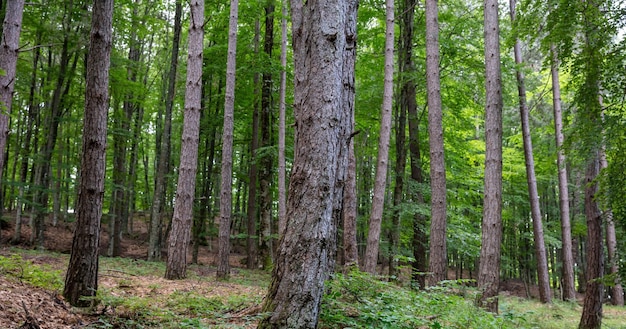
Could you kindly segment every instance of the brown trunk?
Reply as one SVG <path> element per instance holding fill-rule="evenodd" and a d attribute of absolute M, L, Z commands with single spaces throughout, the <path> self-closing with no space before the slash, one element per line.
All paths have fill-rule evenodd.
<path fill-rule="evenodd" d="M 273 272 L 273 278 L 262 309 L 267 315 L 260 320 L 258 328 L 316 328 L 325 282 L 333 268 L 336 250 L 336 218 L 341 204 L 344 177 L 347 159 L 352 113 L 347 112 L 344 103 L 344 71 L 343 63 L 347 37 L 345 27 L 350 21 L 345 14 L 356 9 L 356 1 L 339 2 L 335 1 L 302 2 L 295 0 L 290 3 L 292 9 L 295 79 L 295 101 L 296 135 L 295 154 L 287 203 L 287 215 L 289 219 L 279 247 Z"/>
<path fill-rule="evenodd" d="M 287 7 L 285 3 L 281 2 L 282 11 L 281 30 L 281 67 L 279 111 L 278 152 L 278 231 L 279 239 L 284 233 L 287 219 L 286 218 L 286 171 L 285 148 L 285 137 L 286 91 L 287 43 Z"/>
<path fill-rule="evenodd" d="M 446 172 L 444 156 L 444 144 L 442 120 L 443 112 L 440 90 L 439 55 L 439 38 L 438 9 L 437 0 L 426 0 L 426 53 L 428 101 L 428 115 L 430 150 L 430 158 L 431 206 L 430 248 L 429 269 L 431 276 L 431 285 L 447 279 L 447 254 L 446 241 L 447 237 L 446 192 Z"/>
<path fill-rule="evenodd" d="M 220 213 L 217 267 L 217 271 L 216 275 L 217 279 L 228 279 L 230 274 L 230 266 L 229 262 L 230 248 L 230 233 L 232 206 L 232 181 L 233 159 L 233 120 L 234 112 L 235 90 L 236 53 L 237 37 L 238 5 L 238 0 L 230 0 L 230 9 L 228 49 L 224 114 L 223 130 L 222 163 L 220 198 Z"/>
<path fill-rule="evenodd" d="M 377 272 L 377 265 L 379 249 L 379 243 L 384 205 L 385 191 L 386 186 L 389 146 L 391 126 L 391 117 L 393 90 L 393 77 L 394 27 L 394 0 L 386 0 L 386 25 L 385 58 L 385 75 L 384 82 L 383 101 L 381 113 L 381 121 L 377 162 L 372 205 L 369 221 L 369 230 L 363 268 L 364 271 L 374 274 Z"/>
<path fill-rule="evenodd" d="M 563 300 L 575 300 L 576 294 L 574 281 L 574 268 L 573 245 L 571 231 L 570 215 L 568 181 L 565 155 L 562 149 L 564 141 L 562 117 L 559 74 L 558 69 L 559 61 L 555 46 L 551 44 L 551 70 L 553 97 L 553 107 L 555 127 L 555 136 L 557 151 L 557 158 L 559 189 L 559 205 L 561 222 L 562 240 L 562 274 L 563 296 Z"/>
<path fill-rule="evenodd" d="M 202 88 L 202 78 L 204 23 L 204 0 L 195 0 L 190 2 L 190 23 L 188 39 L 187 80 L 186 87 L 184 119 L 181 146 L 180 164 L 174 211 L 172 219 L 172 226 L 169 237 L 167 264 L 165 275 L 165 279 L 182 279 L 186 277 L 187 259 L 187 251 L 190 239 L 195 191 L 198 151 Z"/>
<path fill-rule="evenodd" d="M 599 156 L 597 151 L 588 164 L 585 176 L 585 212 L 587 224 L 587 241 L 585 254 L 587 259 L 586 280 L 587 278 L 584 302 L 579 329 L 597 329 L 601 328 L 603 295 L 604 289 L 601 279 L 603 275 L 604 262 L 603 257 L 602 224 L 602 216 L 596 200 L 596 195 L 598 191 L 598 185 L 596 179 L 599 173 Z"/>
<path fill-rule="evenodd" d="M 86 86 L 82 157 L 77 210 L 77 219 L 69 264 L 65 280 L 65 285 L 63 293 L 66 301 L 75 306 L 84 306 L 92 302 L 81 298 L 96 295 L 98 287 L 98 257 L 99 233 L 104 192 L 108 100 L 109 69 L 112 40 L 112 30 L 113 0 L 95 0 L 93 4 L 92 15 L 91 39 L 86 66 Z"/>
<path fill-rule="evenodd" d="M 490 312 L 498 313 L 498 303 L 500 260 L 502 233 L 502 110 L 503 106 L 500 61 L 499 31 L 498 16 L 498 0 L 484 0 L 484 20 L 486 84 L 485 135 L 486 143 L 484 183 L 484 199 L 482 229 L 482 239 L 478 280 L 478 285 L 482 293 L 479 304 Z"/>
<path fill-rule="evenodd" d="M 518 89 L 519 107 L 521 122 L 528 189 L 533 227 L 533 234 L 535 246 L 535 254 L 537 265 L 537 274 L 539 289 L 540 301 L 543 303 L 551 303 L 551 295 L 548 266 L 544 238 L 543 227 L 534 164 L 534 159 L 531 135 L 529 121 L 529 110 L 527 105 L 525 84 L 523 72 L 518 68 L 516 71 L 516 76 Z M 514 46 L 514 56 L 516 64 L 519 66 L 523 65 L 520 41 L 516 39 Z M 515 21 L 515 14 L 516 0 L 509 0 L 511 21 Z"/>
<path fill-rule="evenodd" d="M 180 39 L 182 25 L 181 21 L 182 13 L 182 5 L 181 0 L 176 0 L 173 42 L 167 91 L 165 109 L 165 115 L 161 139 L 157 141 L 160 145 L 156 171 L 155 188 L 151 208 L 149 234 L 148 257 L 148 261 L 157 261 L 161 259 L 162 239 L 161 240 L 162 228 L 162 216 L 161 212 L 162 204 L 166 190 L 166 177 L 169 170 L 169 165 L 171 149 L 171 131 L 172 111 L 175 93 L 176 80 Z"/>

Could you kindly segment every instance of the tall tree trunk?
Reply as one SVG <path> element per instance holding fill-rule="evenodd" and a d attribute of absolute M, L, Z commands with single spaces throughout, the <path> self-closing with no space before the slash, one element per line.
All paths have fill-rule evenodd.
<path fill-rule="evenodd" d="M 576 297 L 574 274 L 574 266 L 573 247 L 570 217 L 569 194 L 567 170 L 565 154 L 562 148 L 564 143 L 563 126 L 562 117 L 560 84 L 558 67 L 559 63 L 558 54 L 554 45 L 551 45 L 551 72 L 553 96 L 553 106 L 555 130 L 555 136 L 557 152 L 558 179 L 559 189 L 559 204 L 561 224 L 562 240 L 562 274 L 563 300 L 575 301 Z"/>
<path fill-rule="evenodd" d="M 81 297 L 95 296 L 98 288 L 98 253 L 100 221 L 102 214 L 102 204 L 104 192 L 108 99 L 109 66 L 112 41 L 112 30 L 113 0 L 94 0 L 92 10 L 92 21 L 90 46 L 87 59 L 86 89 L 82 156 L 76 225 L 69 264 L 65 280 L 64 297 L 73 306 L 84 306 L 91 302 Z"/>
<path fill-rule="evenodd" d="M 357 12 L 356 7 L 359 2 L 355 0 L 348 3 L 345 28 L 346 40 L 343 62 L 344 68 L 343 73 L 344 99 L 343 101 L 344 111 L 351 114 L 350 138 L 348 142 L 348 159 L 345 177 L 345 184 L 343 194 L 342 220 L 343 226 L 343 262 L 346 267 L 358 267 L 357 222 L 357 194 L 356 171 L 356 160 L 354 152 L 354 137 L 358 132 L 354 131 L 355 127 L 354 113 L 355 93 L 355 74 L 354 70 L 356 58 L 357 26 Z"/>
<path fill-rule="evenodd" d="M 534 164 L 534 159 L 532 141 L 529 120 L 529 110 L 527 104 L 524 75 L 520 68 L 516 68 L 516 73 L 519 101 L 519 108 L 521 120 L 524 152 L 531 215 L 533 226 L 533 235 L 534 239 L 540 300 L 543 303 L 551 303 L 551 295 L 549 275 L 542 220 Z M 517 65 L 519 66 L 523 65 L 521 46 L 521 42 L 516 38 L 514 46 L 514 58 Z M 516 0 L 509 0 L 511 21 L 515 24 L 516 16 Z"/>
<path fill-rule="evenodd" d="M 585 212 L 587 224 L 587 241 L 585 254 L 587 258 L 586 280 L 586 288 L 582 315 L 579 325 L 579 329 L 597 329 L 601 328 L 604 287 L 601 280 L 604 268 L 602 234 L 602 215 L 596 200 L 596 195 L 598 191 L 598 185 L 596 180 L 598 176 L 600 164 L 598 151 L 597 150 L 588 163 L 585 178 Z"/>
<path fill-rule="evenodd" d="M 502 233 L 502 106 L 503 108 L 500 57 L 498 11 L 498 0 L 484 0 L 484 21 L 486 85 L 485 131 L 486 145 L 484 183 L 484 201 L 482 225 L 482 239 L 478 279 L 478 286 L 482 293 L 479 303 L 490 312 L 498 313 L 498 303 L 500 260 Z"/>
<path fill-rule="evenodd" d="M 203 52 L 204 24 L 204 0 L 195 0 L 190 3 L 190 21 L 188 41 L 187 78 L 185 100 L 185 107 L 181 147 L 180 164 L 174 211 L 172 219 L 172 226 L 169 237 L 167 264 L 165 278 L 172 280 L 185 278 L 187 265 L 187 251 L 190 239 L 195 191 L 201 109 Z"/>
<path fill-rule="evenodd" d="M 2 29 L 2 38 L 0 41 L 0 68 L 3 72 L 0 76 L 0 106 L 2 111 L 0 113 L 0 176 L 3 171 L 5 160 L 5 150 L 7 147 L 7 143 L 9 131 L 9 115 L 10 114 L 16 75 L 16 67 L 18 56 L 19 42 L 21 30 L 24 5 L 24 0 L 7 0 L 6 9 Z M 3 207 L 0 203 L 0 216 L 2 216 Z"/>
<path fill-rule="evenodd" d="M 257 71 L 254 75 L 254 87 L 255 99 L 252 117 L 252 132 L 250 148 L 249 181 L 248 191 L 247 212 L 247 269 L 254 269 L 257 265 L 257 248 L 258 244 L 257 225 L 257 186 L 258 170 L 256 154 L 259 144 L 259 104 L 258 100 L 260 75 Z M 255 20 L 255 30 L 254 45 L 255 55 L 259 55 L 260 23 L 259 19 Z"/>
<path fill-rule="evenodd" d="M 161 239 L 162 229 L 162 217 L 161 210 L 166 188 L 166 179 L 169 169 L 169 162 L 171 150 L 171 129 L 172 111 L 175 93 L 175 88 L 177 72 L 179 48 L 182 25 L 182 0 L 176 0 L 174 30 L 172 50 L 165 109 L 165 116 L 161 140 L 156 140 L 160 145 L 160 150 L 157 165 L 155 185 L 155 191 L 153 197 L 151 209 L 149 234 L 148 257 L 148 261 L 157 261 L 161 259 L 161 255 L 162 243 Z"/>
<path fill-rule="evenodd" d="M 397 116 L 395 122 L 396 133 L 395 138 L 396 158 L 394 171 L 395 183 L 392 196 L 393 202 L 392 226 L 390 234 L 389 276 L 392 278 L 397 278 L 399 273 L 397 257 L 400 244 L 400 231 L 401 213 L 400 209 L 403 198 L 406 161 L 406 108 L 402 106 L 397 106 Z M 401 99 L 399 103 L 403 101 Z"/>
<path fill-rule="evenodd" d="M 286 89 L 287 49 L 287 11 L 286 0 L 281 0 L 282 13 L 281 26 L 281 56 L 280 54 L 281 67 L 279 105 L 278 149 L 278 231 L 279 239 L 284 233 L 287 219 L 286 215 L 286 174 L 285 145 Z"/>
<path fill-rule="evenodd" d="M 229 262 L 230 250 L 230 233 L 232 206 L 232 182 L 233 160 L 233 124 L 235 94 L 236 62 L 237 29 L 238 13 L 238 0 L 230 0 L 230 9 L 227 68 L 226 75 L 226 84 L 223 128 L 222 137 L 223 141 L 222 152 L 222 163 L 220 197 L 220 215 L 218 249 L 218 266 L 216 275 L 217 279 L 228 279 L 230 275 L 230 266 Z"/>
<path fill-rule="evenodd" d="M 272 152 L 264 152 L 264 154 L 260 159 L 259 186 L 260 202 L 260 237 L 259 254 L 261 265 L 264 269 L 270 269 L 273 262 L 272 219 L 272 205 L 273 201 L 271 187 L 273 168 L 273 159 Z M 267 70 L 262 75 L 261 108 L 260 118 L 261 138 L 261 147 L 267 149 L 272 145 L 271 137 L 272 135 L 272 86 L 273 84 L 271 71 Z M 274 40 L 274 10 L 275 12 L 274 0 L 267 0 L 265 11 L 264 54 L 271 59 Z"/>
<path fill-rule="evenodd" d="M 386 184 L 388 159 L 391 124 L 391 115 L 393 96 L 393 70 L 394 34 L 394 0 L 386 0 L 385 69 L 383 100 L 381 115 L 381 122 L 377 163 L 372 205 L 369 222 L 369 230 L 363 270 L 372 274 L 376 273 L 379 249 L 379 243 L 384 205 L 385 190 Z"/>
<path fill-rule="evenodd" d="M 446 191 L 446 175 L 442 119 L 443 113 L 440 90 L 439 55 L 439 38 L 438 9 L 437 0 L 426 0 L 426 53 L 428 100 L 428 111 L 430 154 L 431 208 L 430 247 L 429 270 L 431 274 L 431 285 L 447 279 L 447 253 L 446 242 L 447 238 Z"/>
<path fill-rule="evenodd" d="M 325 282 L 333 268 L 336 250 L 336 219 L 341 204 L 350 133 L 352 113 L 347 112 L 344 103 L 344 69 L 354 70 L 343 66 L 346 43 L 346 24 L 352 22 L 346 17 L 353 17 L 348 11 L 356 10 L 356 1 L 341 2 L 324 0 L 317 2 L 294 0 L 290 3 L 292 10 L 295 78 L 295 99 L 296 137 L 295 154 L 287 203 L 287 225 L 279 247 L 273 272 L 273 278 L 262 309 L 267 315 L 260 320 L 259 328 L 316 328 Z"/>

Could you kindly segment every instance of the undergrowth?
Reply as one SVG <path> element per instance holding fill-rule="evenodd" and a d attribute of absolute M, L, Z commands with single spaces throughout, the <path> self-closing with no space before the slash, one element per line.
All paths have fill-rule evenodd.
<path fill-rule="evenodd" d="M 44 264 L 35 264 L 30 260 L 23 259 L 21 255 L 17 254 L 14 254 L 8 257 L 0 256 L 0 274 L 16 280 L 20 282 L 29 284 L 33 286 L 55 291 L 60 292 L 63 288 L 64 283 L 61 275 L 61 271 L 53 269 L 51 266 Z"/>

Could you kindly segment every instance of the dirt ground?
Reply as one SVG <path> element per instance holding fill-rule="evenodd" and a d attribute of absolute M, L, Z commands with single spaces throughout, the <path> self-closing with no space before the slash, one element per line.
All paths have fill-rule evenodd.
<path fill-rule="evenodd" d="M 5 329 L 19 328 L 40 329 L 55 328 L 83 328 L 97 320 L 97 316 L 87 314 L 82 310 L 75 309 L 65 302 L 59 292 L 53 292 L 40 289 L 4 276 L 0 267 L 0 328 Z M 231 284 L 224 282 L 212 282 L 208 285 L 199 286 L 189 280 L 173 281 L 166 280 L 159 276 L 150 277 L 132 277 L 132 287 L 125 287 L 125 292 L 134 296 L 143 297 L 154 293 L 165 295 L 177 291 L 204 291 L 211 295 L 220 295 L 230 293 L 235 289 L 246 294 L 263 294 L 265 289 Z M 55 226 L 47 224 L 45 232 L 45 249 L 65 254 L 65 258 L 38 256 L 29 257 L 33 263 L 48 265 L 55 269 L 65 271 L 71 248 L 73 233 L 73 224 L 62 222 Z M 148 236 L 145 221 L 136 220 L 133 234 L 122 240 L 122 257 L 134 259 L 146 259 Z M 0 255 L 6 256 L 10 255 L 9 246 L 27 249 L 34 249 L 29 242 L 31 231 L 26 222 L 22 227 L 22 238 L 19 244 L 9 244 L 14 232 L 12 222 L 8 228 L 2 228 L 0 242 Z M 195 271 L 200 276 L 216 275 L 213 267 L 202 265 L 213 265 L 216 254 L 205 246 L 200 248 L 198 258 L 199 265 L 189 269 Z M 99 276 L 99 286 L 106 288 L 118 287 L 120 280 L 129 281 L 126 273 L 117 273 L 112 270 L 101 269 Z M 106 255 L 109 236 L 104 224 L 101 231 L 100 254 Z M 241 265 L 242 255 L 233 254 L 230 261 L 235 273 Z M 159 287 L 159 292 L 154 292 L 155 287 Z M 187 259 L 191 259 L 190 253 Z"/>

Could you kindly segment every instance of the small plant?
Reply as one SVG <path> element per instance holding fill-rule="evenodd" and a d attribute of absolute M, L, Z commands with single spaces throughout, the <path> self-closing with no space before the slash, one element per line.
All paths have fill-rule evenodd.
<path fill-rule="evenodd" d="M 8 257 L 0 256 L 0 272 L 21 282 L 30 284 L 36 287 L 57 291 L 61 291 L 63 287 L 63 281 L 60 270 L 54 270 L 48 265 L 35 265 L 32 261 L 24 260 L 19 254 L 15 254 Z"/>

